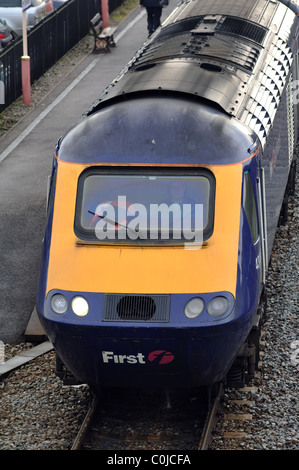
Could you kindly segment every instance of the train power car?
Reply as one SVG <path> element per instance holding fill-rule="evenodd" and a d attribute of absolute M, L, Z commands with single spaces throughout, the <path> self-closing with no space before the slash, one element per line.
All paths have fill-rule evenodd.
<path fill-rule="evenodd" d="M 179 6 L 134 56 L 127 66 L 74 126 L 57 143 L 48 198 L 48 209 L 37 301 L 37 311 L 42 324 L 54 346 L 59 359 L 57 373 L 94 387 L 209 387 L 217 383 L 243 384 L 251 378 L 257 363 L 259 332 L 263 320 L 266 275 L 276 229 L 294 178 L 294 146 L 297 139 L 298 27 L 298 9 L 295 2 L 270 0 L 188 0 Z"/>

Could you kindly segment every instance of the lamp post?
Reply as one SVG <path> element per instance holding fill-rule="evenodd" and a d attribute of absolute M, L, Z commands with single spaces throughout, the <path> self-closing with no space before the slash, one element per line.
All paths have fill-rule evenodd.
<path fill-rule="evenodd" d="M 101 4 L 103 25 L 103 29 L 109 26 L 109 7 L 108 0 L 101 0 Z"/>
<path fill-rule="evenodd" d="M 31 90 L 30 69 L 30 57 L 28 56 L 27 33 L 27 20 L 26 16 L 27 14 L 26 10 L 31 6 L 31 0 L 22 0 L 22 21 L 23 43 L 23 55 L 21 58 L 22 87 L 23 97 L 23 103 L 30 106 L 31 100 Z"/>

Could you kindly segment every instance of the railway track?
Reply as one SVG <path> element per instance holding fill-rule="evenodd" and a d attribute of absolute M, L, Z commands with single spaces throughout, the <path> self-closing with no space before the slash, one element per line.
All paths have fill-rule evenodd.
<path fill-rule="evenodd" d="M 240 450 L 245 446 L 247 441 L 252 441 L 253 436 L 252 429 L 252 424 L 256 418 L 254 414 L 255 398 L 258 392 L 258 386 L 250 385 L 239 389 L 232 389 L 226 390 L 222 400 L 222 404 L 221 411 L 218 416 L 216 427 L 215 425 L 212 448 L 219 450 Z"/>
<path fill-rule="evenodd" d="M 71 450 L 159 450 L 194 450 L 207 450 L 211 440 L 211 434 L 216 424 L 220 400 L 223 392 L 221 387 L 207 408 L 207 397 L 195 391 L 171 391 L 167 393 L 155 390 L 148 391 L 124 390 L 108 390 L 100 395 L 94 395 L 91 400 L 89 408 L 79 431 L 75 439 Z"/>

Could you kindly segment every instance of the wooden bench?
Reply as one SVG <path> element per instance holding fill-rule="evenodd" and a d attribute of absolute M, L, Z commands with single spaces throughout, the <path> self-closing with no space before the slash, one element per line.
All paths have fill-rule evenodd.
<path fill-rule="evenodd" d="M 101 53 L 110 52 L 110 48 L 116 46 L 114 39 L 114 34 L 117 28 L 115 27 L 108 27 L 103 29 L 103 24 L 102 19 L 100 13 L 97 13 L 90 21 L 90 26 L 94 36 L 94 46 L 93 53 Z"/>

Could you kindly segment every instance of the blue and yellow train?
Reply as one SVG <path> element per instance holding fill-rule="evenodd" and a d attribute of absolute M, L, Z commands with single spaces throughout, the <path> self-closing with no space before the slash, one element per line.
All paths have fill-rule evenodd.
<path fill-rule="evenodd" d="M 37 303 L 38 315 L 59 357 L 57 373 L 72 375 L 78 381 L 94 387 L 116 386 L 127 387 L 202 387 L 220 383 L 243 384 L 253 375 L 258 358 L 259 333 L 264 313 L 266 275 L 277 225 L 294 183 L 294 147 L 297 140 L 298 28 L 298 8 L 295 2 L 270 0 L 188 0 L 178 7 L 137 53 L 128 65 L 80 120 L 57 144 L 48 199 L 48 211 Z"/>

